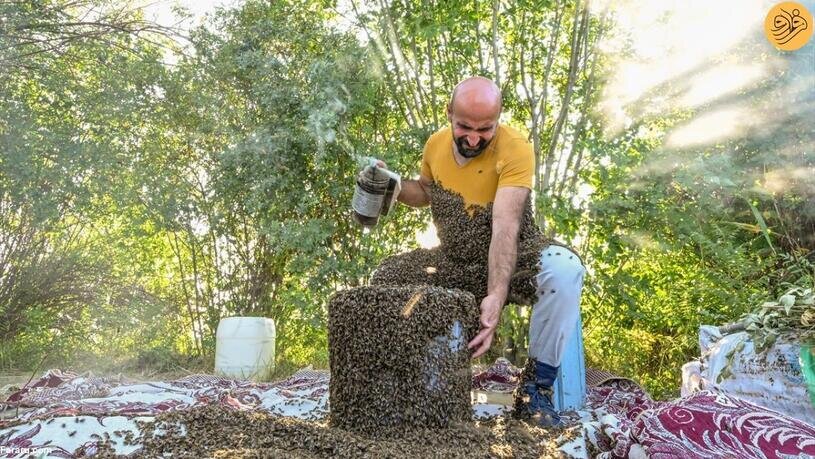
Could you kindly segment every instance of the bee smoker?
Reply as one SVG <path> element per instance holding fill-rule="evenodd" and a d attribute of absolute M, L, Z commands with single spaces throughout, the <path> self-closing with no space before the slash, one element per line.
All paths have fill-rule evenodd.
<path fill-rule="evenodd" d="M 396 198 L 401 190 L 401 177 L 394 172 L 377 166 L 377 159 L 371 158 L 368 166 L 364 168 L 358 177 L 352 202 L 352 207 L 355 219 L 364 227 L 372 227 L 376 225 L 380 216 L 388 214 L 396 202 Z"/>

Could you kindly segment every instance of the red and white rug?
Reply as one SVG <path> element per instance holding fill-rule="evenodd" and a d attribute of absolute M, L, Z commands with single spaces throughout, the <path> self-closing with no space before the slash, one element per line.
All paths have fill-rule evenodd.
<path fill-rule="evenodd" d="M 84 377 L 73 373 L 50 370 L 0 404 L 0 409 L 29 408 L 17 416 L 0 421 L 0 457 L 15 458 L 33 456 L 71 458 L 81 454 L 94 455 L 96 439 L 110 437 L 115 443 L 117 453 L 128 454 L 137 450 L 139 446 L 125 446 L 120 439 L 125 431 L 137 432 L 136 420 L 149 420 L 159 413 L 215 403 L 241 410 L 263 410 L 276 415 L 321 420 L 327 413 L 329 374 L 321 371 L 301 370 L 285 380 L 273 383 L 254 383 L 204 375 L 194 375 L 172 381 L 135 382 L 117 378 Z M 561 449 L 567 457 L 585 457 L 588 450 L 601 451 L 597 457 L 710 458 L 815 458 L 815 426 L 741 400 L 712 392 L 703 392 L 668 402 L 653 401 L 638 385 L 626 380 L 611 379 L 589 389 L 586 408 L 569 417 L 580 425 L 580 436 L 563 442 Z M 501 360 L 473 378 L 475 389 L 510 392 L 517 383 L 518 369 Z M 484 407 L 474 406 L 474 413 Z"/>

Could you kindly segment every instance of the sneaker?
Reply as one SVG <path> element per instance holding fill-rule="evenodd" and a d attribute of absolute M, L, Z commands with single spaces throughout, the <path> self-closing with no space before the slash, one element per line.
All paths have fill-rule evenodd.
<path fill-rule="evenodd" d="M 529 397 L 529 401 L 526 405 L 527 415 L 530 417 L 538 417 L 538 424 L 542 427 L 562 427 L 563 423 L 559 414 L 555 409 L 552 401 L 553 393 L 551 386 L 540 386 L 533 382 L 525 383 L 524 390 Z"/>

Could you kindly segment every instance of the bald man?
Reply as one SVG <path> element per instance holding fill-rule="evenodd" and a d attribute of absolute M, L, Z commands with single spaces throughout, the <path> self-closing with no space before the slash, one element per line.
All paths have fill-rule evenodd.
<path fill-rule="evenodd" d="M 492 204 L 491 238 L 487 261 L 488 269 L 487 292 L 480 305 L 481 330 L 468 346 L 473 352 L 473 359 L 483 355 L 491 346 L 503 306 L 507 301 L 510 281 L 516 266 L 519 236 L 524 208 L 533 185 L 535 159 L 532 147 L 525 136 L 512 128 L 499 122 L 502 105 L 501 91 L 490 79 L 473 77 L 460 82 L 454 90 L 447 108 L 447 117 L 450 124 L 433 134 L 425 144 L 419 180 L 404 180 L 397 200 L 412 207 L 432 206 L 430 188 L 434 183 L 444 189 L 461 195 L 467 205 L 485 206 Z M 585 269 L 578 256 L 566 247 L 549 246 L 540 255 L 540 271 L 535 279 L 538 299 L 533 307 L 530 325 L 529 354 L 535 369 L 535 379 L 524 382 L 524 390 L 528 398 L 524 414 L 538 417 L 542 426 L 561 426 L 561 420 L 552 403 L 552 387 L 557 376 L 565 346 L 574 331 L 579 313 L 579 303 Z"/>

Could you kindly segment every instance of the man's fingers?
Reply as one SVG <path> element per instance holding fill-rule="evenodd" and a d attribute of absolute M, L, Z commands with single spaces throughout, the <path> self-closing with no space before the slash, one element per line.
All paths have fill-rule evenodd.
<path fill-rule="evenodd" d="M 475 347 L 479 346 L 483 339 L 481 335 L 482 334 L 479 334 L 469 342 L 468 347 L 468 349 L 472 349 Z"/>
<path fill-rule="evenodd" d="M 487 352 L 488 349 L 489 351 L 489 346 L 485 346 L 487 345 L 480 347 L 479 350 L 474 353 L 471 358 L 474 359 L 475 359 L 481 356 Z"/>
<path fill-rule="evenodd" d="M 489 349 L 491 345 L 492 338 L 488 337 L 476 351 L 472 356 L 473 359 L 477 358 L 486 353 Z"/>
<path fill-rule="evenodd" d="M 488 328 L 484 328 L 468 345 L 469 350 L 478 347 L 472 356 L 473 359 L 479 357 L 485 353 L 489 350 L 493 336 L 493 330 Z"/>
<path fill-rule="evenodd" d="M 476 337 L 471 340 L 468 346 L 468 348 L 472 349 L 482 343 L 489 333 L 491 331 L 488 329 L 482 329 L 476 336 Z"/>

